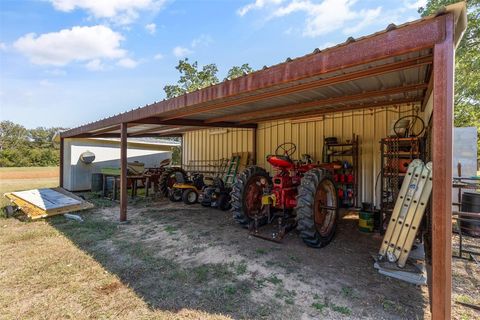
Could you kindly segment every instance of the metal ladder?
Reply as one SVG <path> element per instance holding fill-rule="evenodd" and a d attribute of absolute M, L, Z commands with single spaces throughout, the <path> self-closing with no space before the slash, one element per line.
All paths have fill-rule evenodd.
<path fill-rule="evenodd" d="M 397 198 L 379 253 L 380 260 L 386 257 L 390 262 L 396 262 L 399 267 L 404 267 L 410 252 L 417 232 L 425 211 L 432 189 L 432 162 L 425 163 L 419 159 L 415 159 L 410 164 Z"/>
<path fill-rule="evenodd" d="M 238 155 L 233 155 L 229 162 L 228 169 L 226 173 L 223 178 L 225 186 L 230 186 L 234 184 L 235 183 L 241 157 Z"/>

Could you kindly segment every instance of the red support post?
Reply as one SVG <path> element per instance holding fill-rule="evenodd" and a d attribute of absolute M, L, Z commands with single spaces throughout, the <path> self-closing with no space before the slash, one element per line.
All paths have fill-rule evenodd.
<path fill-rule="evenodd" d="M 121 132 L 120 155 L 121 168 L 120 181 L 120 221 L 122 222 L 127 220 L 127 160 L 127 123 L 121 123 Z"/>
<path fill-rule="evenodd" d="M 60 148 L 59 153 L 60 153 L 59 172 L 59 187 L 62 188 L 63 188 L 64 184 L 64 138 L 60 138 Z"/>
<path fill-rule="evenodd" d="M 446 38 L 434 46 L 433 83 L 433 123 L 432 146 L 433 172 L 432 213 L 431 221 L 432 229 L 432 256 L 431 289 L 431 301 L 432 319 L 440 320 L 451 318 L 451 289 L 452 285 L 451 272 L 452 255 L 451 250 L 452 224 L 451 208 L 452 204 L 452 168 L 453 116 L 454 68 L 454 29 L 453 14 L 448 14 L 445 19 L 446 27 Z"/>

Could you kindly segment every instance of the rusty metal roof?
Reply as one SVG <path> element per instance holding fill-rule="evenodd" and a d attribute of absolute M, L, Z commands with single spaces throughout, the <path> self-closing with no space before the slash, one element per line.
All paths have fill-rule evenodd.
<path fill-rule="evenodd" d="M 62 133 L 61 137 L 115 137 L 120 135 L 120 123 L 128 123 L 128 135 L 133 137 L 177 135 L 190 130 L 208 127 L 234 127 L 253 128 L 261 121 L 275 119 L 291 119 L 362 108 L 372 108 L 409 103 L 421 105 L 429 88 L 433 46 L 445 38 L 445 14 L 459 15 L 456 8 L 446 10 L 440 15 L 428 17 L 398 26 L 390 25 L 385 30 L 357 39 L 349 38 L 346 42 L 322 51 L 316 49 L 310 54 L 275 65 L 232 80 L 227 81 L 171 99 L 158 102 L 69 130 Z"/>

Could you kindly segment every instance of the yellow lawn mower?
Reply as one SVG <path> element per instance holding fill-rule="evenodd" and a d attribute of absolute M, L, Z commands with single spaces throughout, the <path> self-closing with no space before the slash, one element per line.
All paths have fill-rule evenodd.
<path fill-rule="evenodd" d="M 192 176 L 191 180 L 185 179 L 185 181 L 179 181 L 174 184 L 170 190 L 169 195 L 169 199 L 174 202 L 182 201 L 186 204 L 190 205 L 198 202 L 199 195 L 202 191 L 205 186 L 203 174 L 196 173 Z"/>

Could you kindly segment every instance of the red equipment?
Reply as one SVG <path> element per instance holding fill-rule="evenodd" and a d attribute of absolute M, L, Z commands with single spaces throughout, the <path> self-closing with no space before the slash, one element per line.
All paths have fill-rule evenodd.
<path fill-rule="evenodd" d="M 232 200 L 232 211 L 237 222 L 244 226 L 248 226 L 252 235 L 277 242 L 281 241 L 285 234 L 299 224 L 297 228 L 306 244 L 313 247 L 322 247 L 332 240 L 337 218 L 337 196 L 333 180 L 327 175 L 327 171 L 320 169 L 321 166 L 308 162 L 294 161 L 289 157 L 297 150 L 294 143 L 283 143 L 277 147 L 274 155 L 267 156 L 267 162 L 271 164 L 276 172 L 272 179 L 264 169 L 255 166 L 247 168 L 240 176 L 231 194 Z M 278 231 L 264 237 L 259 231 L 259 226 L 267 223 L 271 223 L 277 219 Z M 309 184 L 311 191 L 306 184 L 304 193 L 299 191 L 304 187 L 302 183 L 307 175 L 313 181 Z M 303 220 L 295 217 L 303 209 Z M 300 197 L 306 197 L 302 207 Z M 311 205 L 309 210 L 305 204 Z"/>

